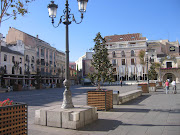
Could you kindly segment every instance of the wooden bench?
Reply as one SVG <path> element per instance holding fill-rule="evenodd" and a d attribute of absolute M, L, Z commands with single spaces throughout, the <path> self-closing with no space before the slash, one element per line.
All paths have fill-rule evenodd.
<path fill-rule="evenodd" d="M 142 90 L 134 90 L 132 91 L 120 94 L 116 93 L 113 94 L 113 104 L 116 105 L 124 103 L 136 98 L 142 95 Z M 118 95 L 118 99 L 117 97 Z"/>

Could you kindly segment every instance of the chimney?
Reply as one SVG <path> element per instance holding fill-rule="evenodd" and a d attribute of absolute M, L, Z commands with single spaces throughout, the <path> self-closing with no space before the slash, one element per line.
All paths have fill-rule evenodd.
<path fill-rule="evenodd" d="M 36 38 L 39 39 L 39 37 L 40 36 L 36 35 Z"/>

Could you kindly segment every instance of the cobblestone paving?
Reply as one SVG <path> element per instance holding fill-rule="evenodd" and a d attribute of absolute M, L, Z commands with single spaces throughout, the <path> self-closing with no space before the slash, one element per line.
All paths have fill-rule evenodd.
<path fill-rule="evenodd" d="M 31 135 L 180 135 L 180 86 L 178 83 L 177 89 L 178 87 L 177 94 L 173 94 L 171 89 L 170 94 L 165 94 L 165 89 L 158 89 L 157 92 L 151 92 L 147 94 L 144 94 L 136 99 L 126 103 L 122 105 L 114 105 L 114 109 L 110 111 L 98 111 L 99 116 L 99 120 L 78 130 L 63 129 L 59 128 L 47 127 L 34 124 L 35 110 L 48 106 L 61 104 L 63 95 L 64 88 L 60 88 L 37 90 L 25 91 L 4 93 L 0 93 L 0 101 L 9 98 L 16 102 L 24 102 L 28 104 L 28 134 Z M 96 89 L 96 87 L 88 86 L 72 86 L 71 88 L 73 100 L 74 105 L 85 105 L 87 101 L 86 98 L 86 94 L 88 90 Z M 132 85 L 128 86 L 103 86 L 104 89 L 118 90 L 122 93 L 133 90 L 137 90 L 137 85 Z"/>

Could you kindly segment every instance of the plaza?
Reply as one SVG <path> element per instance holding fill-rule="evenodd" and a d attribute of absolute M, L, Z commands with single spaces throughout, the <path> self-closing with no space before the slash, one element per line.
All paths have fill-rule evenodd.
<path fill-rule="evenodd" d="M 112 110 L 108 111 L 98 111 L 99 119 L 95 122 L 77 130 L 66 129 L 50 127 L 42 126 L 34 124 L 35 110 L 45 107 L 56 105 L 61 105 L 63 101 L 63 94 L 64 88 L 43 89 L 39 90 L 18 91 L 16 92 L 0 93 L 0 99 L 3 100 L 9 98 L 15 102 L 23 102 L 28 104 L 28 135 L 76 135 L 89 135 L 93 134 L 104 135 L 110 134 L 108 135 L 179 135 L 180 133 L 180 89 L 180 84 L 177 84 L 177 94 L 173 94 L 171 89 L 169 94 L 165 94 L 165 89 L 159 89 L 155 92 L 145 93 L 141 96 L 135 99 L 123 104 L 119 105 L 114 105 Z M 72 100 L 75 105 L 87 105 L 87 91 L 97 89 L 93 86 L 85 86 L 76 85 L 69 88 L 72 92 Z M 115 91 L 119 90 L 121 94 L 137 89 L 137 85 L 135 84 L 133 85 L 127 85 L 121 86 L 117 85 L 111 86 L 102 86 L 103 89 L 115 90 Z M 169 88 L 172 89 L 172 87 Z"/>

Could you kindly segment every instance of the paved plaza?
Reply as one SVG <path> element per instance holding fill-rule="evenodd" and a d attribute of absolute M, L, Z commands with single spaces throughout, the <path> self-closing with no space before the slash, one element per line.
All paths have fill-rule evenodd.
<path fill-rule="evenodd" d="M 98 111 L 99 120 L 78 130 L 65 129 L 42 126 L 34 124 L 35 110 L 54 105 L 62 104 L 62 101 L 64 88 L 44 89 L 40 90 L 22 91 L 13 92 L 5 93 L 0 93 L 0 101 L 9 98 L 15 102 L 24 102 L 28 104 L 28 135 L 108 135 L 170 135 L 180 135 L 180 83 L 177 86 L 177 94 L 173 94 L 171 89 L 170 94 L 165 94 L 165 89 L 158 89 L 157 92 L 151 92 L 143 95 L 133 100 L 122 105 L 113 105 L 114 109 L 106 112 L 104 111 Z M 73 100 L 74 105 L 86 105 L 87 101 L 86 95 L 88 90 L 96 89 L 96 87 L 90 86 L 82 86 L 72 86 L 71 88 Z M 106 86 L 102 87 L 112 90 L 118 90 L 122 93 L 133 90 L 137 90 L 137 85 L 131 85 L 129 86 Z"/>

